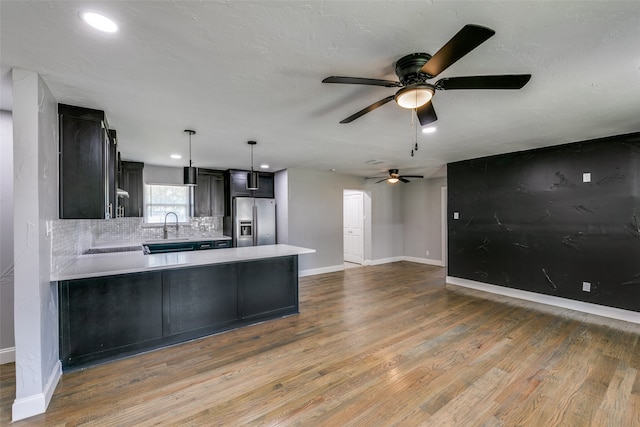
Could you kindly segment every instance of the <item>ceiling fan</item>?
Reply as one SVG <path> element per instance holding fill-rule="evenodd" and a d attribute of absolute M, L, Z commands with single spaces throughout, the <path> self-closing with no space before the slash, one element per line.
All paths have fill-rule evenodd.
<path fill-rule="evenodd" d="M 531 79 L 531 74 L 487 75 L 443 78 L 432 84 L 426 82 L 439 74 L 495 34 L 494 30 L 478 25 L 470 24 L 465 26 L 455 35 L 433 56 L 426 53 L 415 53 L 402 57 L 396 62 L 395 69 L 399 82 L 387 80 L 353 77 L 344 77 L 334 76 L 323 79 L 323 83 L 356 84 L 400 88 L 397 92 L 363 109 L 339 122 L 349 123 L 358 118 L 393 100 L 401 107 L 409 109 L 415 109 L 421 125 L 424 126 L 438 120 L 431 100 L 437 90 L 474 89 L 520 89 Z"/>
<path fill-rule="evenodd" d="M 396 183 L 399 181 L 405 183 L 411 182 L 406 178 L 413 178 L 420 179 L 425 178 L 421 175 L 400 175 L 398 169 L 388 169 L 389 176 L 382 179 L 375 183 L 380 183 L 386 181 L 392 184 Z"/>

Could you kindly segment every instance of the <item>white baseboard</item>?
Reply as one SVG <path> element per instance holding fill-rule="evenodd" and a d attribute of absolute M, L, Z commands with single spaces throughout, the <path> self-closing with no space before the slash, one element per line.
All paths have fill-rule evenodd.
<path fill-rule="evenodd" d="M 40 414 L 45 412 L 50 402 L 56 387 L 62 375 L 61 361 L 57 361 L 48 379 L 43 392 L 23 398 L 15 399 L 12 408 L 12 421 L 14 422 Z"/>
<path fill-rule="evenodd" d="M 586 302 L 579 301 L 548 295 L 484 283 L 462 278 L 447 276 L 446 283 L 491 293 L 519 299 L 548 305 L 615 319 L 633 323 L 640 324 L 640 313 Z"/>
<path fill-rule="evenodd" d="M 327 273 L 335 272 L 344 270 L 344 264 L 340 264 L 342 265 L 338 265 L 318 268 L 305 270 L 300 270 L 298 274 L 300 278 L 301 277 Z"/>
<path fill-rule="evenodd" d="M 11 348 L 0 349 L 0 364 L 3 364 L 15 362 L 15 347 L 9 347 Z"/>
<path fill-rule="evenodd" d="M 364 260 L 362 264 L 364 266 L 372 266 L 401 261 L 406 261 L 431 265 L 444 267 L 444 262 L 441 260 L 437 260 L 422 258 L 402 256 L 394 257 L 371 260 Z M 304 270 L 299 270 L 299 277 L 303 277 L 313 275 L 335 272 L 344 270 L 344 265 L 333 266 Z"/>
<path fill-rule="evenodd" d="M 369 265 L 379 265 L 388 263 L 397 262 L 405 260 L 405 257 L 401 256 L 397 257 L 394 257 L 386 258 L 371 260 L 371 264 Z"/>
<path fill-rule="evenodd" d="M 412 257 L 408 257 L 406 256 L 402 258 L 406 261 L 425 264 L 437 266 L 444 267 L 444 262 L 441 260 L 428 259 L 424 258 Z"/>

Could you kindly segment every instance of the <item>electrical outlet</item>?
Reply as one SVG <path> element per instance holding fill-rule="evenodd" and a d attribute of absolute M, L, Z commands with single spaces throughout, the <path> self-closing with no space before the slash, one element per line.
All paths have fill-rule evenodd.
<path fill-rule="evenodd" d="M 591 173 L 583 173 L 583 183 L 586 183 L 591 182 Z"/>
<path fill-rule="evenodd" d="M 426 256 L 429 256 L 430 255 L 430 251 L 427 250 L 426 252 Z"/>
<path fill-rule="evenodd" d="M 585 292 L 591 292 L 591 283 L 589 282 L 582 282 L 582 290 Z"/>
<path fill-rule="evenodd" d="M 459 212 L 454 212 L 453 214 L 453 218 L 454 220 L 458 220 L 459 218 Z"/>

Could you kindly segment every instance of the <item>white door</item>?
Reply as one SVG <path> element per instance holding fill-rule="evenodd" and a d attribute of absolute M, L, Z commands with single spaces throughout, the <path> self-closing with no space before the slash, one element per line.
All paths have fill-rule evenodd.
<path fill-rule="evenodd" d="M 363 193 L 359 191 L 358 192 L 345 190 L 344 195 L 344 213 L 343 217 L 344 227 L 344 261 L 362 264 L 363 262 L 364 240 L 363 235 L 364 211 L 363 213 L 364 200 Z"/>

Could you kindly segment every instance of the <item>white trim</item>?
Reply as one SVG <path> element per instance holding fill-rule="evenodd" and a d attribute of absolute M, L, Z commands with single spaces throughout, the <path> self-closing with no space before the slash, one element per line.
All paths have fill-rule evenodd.
<path fill-rule="evenodd" d="M 410 257 L 404 256 L 406 257 L 402 257 L 404 261 L 406 261 L 418 263 L 444 267 L 444 261 L 440 260 L 429 259 L 423 258 L 414 257 Z"/>
<path fill-rule="evenodd" d="M 442 260 L 440 266 L 446 267 L 447 263 L 448 255 L 447 253 L 448 249 L 448 224 L 447 201 L 447 187 L 441 187 L 441 240 L 441 254 Z"/>
<path fill-rule="evenodd" d="M 370 261 L 370 265 L 377 265 L 395 262 L 404 261 L 406 257 L 400 256 L 398 257 L 385 258 L 373 260 Z"/>
<path fill-rule="evenodd" d="M 578 311 L 633 323 L 640 324 L 640 313 L 632 311 L 605 306 L 548 295 L 483 283 L 457 277 L 447 276 L 446 283 L 510 297 Z"/>
<path fill-rule="evenodd" d="M 43 393 L 39 393 L 25 398 L 15 399 L 12 408 L 12 420 L 13 422 L 37 415 L 45 412 L 50 402 L 56 387 L 62 375 L 61 361 L 57 361 L 57 362 L 49 377 Z"/>
<path fill-rule="evenodd" d="M 342 265 L 331 266 L 312 269 L 304 270 L 300 270 L 298 274 L 299 277 L 303 277 L 308 276 L 320 274 L 335 272 L 344 270 L 344 264 L 340 264 Z"/>
<path fill-rule="evenodd" d="M 9 347 L 11 348 L 0 349 L 0 365 L 3 364 L 15 362 L 15 347 Z"/>
<path fill-rule="evenodd" d="M 374 260 L 364 260 L 361 266 L 371 266 L 385 264 L 395 262 L 406 261 L 443 267 L 445 263 L 441 260 L 436 260 L 423 258 L 403 256 L 395 257 Z M 335 272 L 344 270 L 344 264 L 340 265 L 304 270 L 299 270 L 299 277 L 302 277 L 320 274 Z"/>

